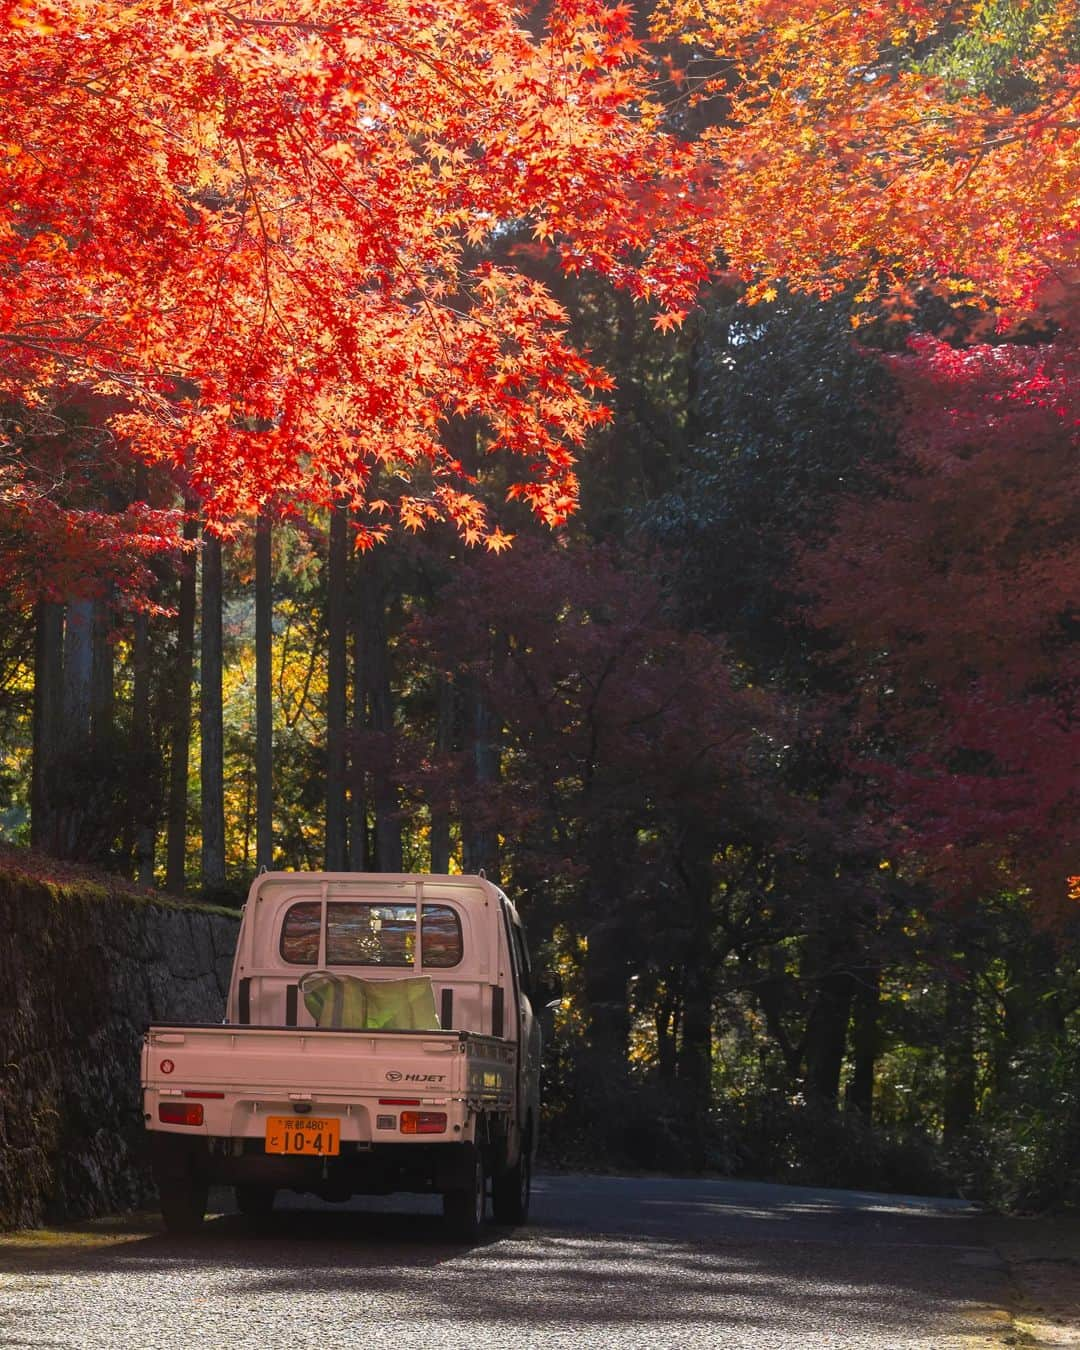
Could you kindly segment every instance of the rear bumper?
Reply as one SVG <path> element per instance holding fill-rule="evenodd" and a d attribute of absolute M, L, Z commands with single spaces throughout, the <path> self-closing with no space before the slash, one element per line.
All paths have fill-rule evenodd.
<path fill-rule="evenodd" d="M 439 1193 L 468 1186 L 474 1170 L 475 1145 L 467 1141 L 359 1146 L 343 1142 L 340 1155 L 324 1158 L 291 1157 L 265 1153 L 261 1140 L 239 1140 L 152 1131 L 150 1137 L 155 1176 L 196 1175 L 212 1184 L 257 1184 L 343 1199 L 352 1194 L 389 1194 L 394 1192 Z"/>

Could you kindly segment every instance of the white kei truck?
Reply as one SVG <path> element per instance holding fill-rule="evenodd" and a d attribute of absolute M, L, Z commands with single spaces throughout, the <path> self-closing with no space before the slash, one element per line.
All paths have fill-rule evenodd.
<path fill-rule="evenodd" d="M 143 1111 L 166 1229 L 190 1234 L 202 1226 L 210 1185 L 233 1185 L 239 1210 L 254 1222 L 271 1213 L 277 1190 L 289 1189 L 340 1202 L 355 1194 L 440 1193 L 446 1222 L 457 1238 L 474 1238 L 484 1220 L 489 1186 L 495 1221 L 514 1225 L 526 1221 L 539 1117 L 540 1026 L 530 1001 L 531 975 L 524 930 L 515 908 L 500 889 L 482 876 L 266 872 L 255 879 L 244 907 L 224 1024 L 155 1024 L 146 1031 L 142 1056 Z"/>

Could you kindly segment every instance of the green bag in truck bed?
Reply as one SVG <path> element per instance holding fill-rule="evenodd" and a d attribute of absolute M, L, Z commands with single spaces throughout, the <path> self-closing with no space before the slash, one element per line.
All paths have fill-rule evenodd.
<path fill-rule="evenodd" d="M 323 971 L 315 971 L 304 976 L 298 983 L 306 1006 L 319 1028 L 390 1030 L 440 1030 L 431 978 L 419 977 L 385 980 L 370 980 Z"/>

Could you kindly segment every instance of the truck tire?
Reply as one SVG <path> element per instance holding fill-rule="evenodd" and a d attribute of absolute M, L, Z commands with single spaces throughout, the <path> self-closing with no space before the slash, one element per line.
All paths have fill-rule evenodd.
<path fill-rule="evenodd" d="M 276 1187 L 254 1183 L 236 1184 L 234 1190 L 236 1203 L 239 1213 L 251 1222 L 256 1223 L 268 1219 L 273 1211 L 276 1194 Z"/>
<path fill-rule="evenodd" d="M 528 1221 L 531 1192 L 531 1146 L 524 1140 L 516 1165 L 494 1173 L 492 1180 L 492 1209 L 495 1222 L 504 1225 L 521 1225 Z"/>
<path fill-rule="evenodd" d="M 199 1231 L 202 1226 L 208 1201 L 208 1183 L 194 1173 L 177 1173 L 158 1176 L 157 1180 L 161 1211 L 166 1229 L 169 1233 L 179 1235 L 190 1235 Z"/>
<path fill-rule="evenodd" d="M 443 1195 L 443 1212 L 446 1225 L 453 1237 L 458 1240 L 468 1241 L 473 1240 L 479 1235 L 485 1218 L 486 1200 L 486 1176 L 482 1152 L 476 1147 L 474 1154 L 470 1185 L 446 1190 Z"/>
<path fill-rule="evenodd" d="M 171 1134 L 153 1132 L 150 1141 L 153 1177 L 159 1193 L 160 1207 L 166 1230 L 179 1235 L 196 1233 L 201 1227 L 207 1206 L 209 1185 L 205 1141 L 188 1139 Z"/>

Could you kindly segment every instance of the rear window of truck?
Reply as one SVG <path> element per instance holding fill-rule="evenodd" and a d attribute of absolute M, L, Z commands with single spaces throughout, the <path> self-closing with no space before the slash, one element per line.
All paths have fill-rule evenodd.
<path fill-rule="evenodd" d="M 326 964 L 412 968 L 415 963 L 416 929 L 416 906 L 411 904 L 330 901 L 327 906 Z M 460 918 L 454 909 L 446 905 L 426 904 L 421 906 L 423 968 L 450 968 L 460 963 L 464 952 Z M 282 925 L 279 949 L 284 962 L 315 967 L 319 961 L 321 902 L 304 900 L 289 907 Z"/>

